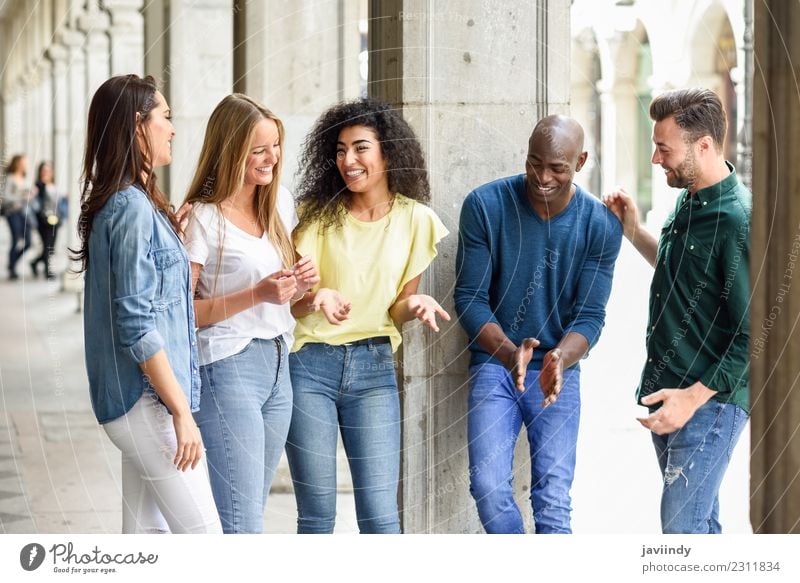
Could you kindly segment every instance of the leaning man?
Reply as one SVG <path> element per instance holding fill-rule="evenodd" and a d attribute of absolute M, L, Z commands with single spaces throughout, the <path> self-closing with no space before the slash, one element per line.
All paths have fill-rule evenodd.
<path fill-rule="evenodd" d="M 635 201 L 621 188 L 604 198 L 606 203 L 623 224 L 625 236 L 655 269 L 651 287 L 646 345 L 647 357 L 638 390 L 638 401 L 649 408 L 649 417 L 639 420 L 651 433 L 663 479 L 661 505 L 661 521 L 663 533 L 720 533 L 719 490 L 733 450 L 749 416 L 748 356 L 749 334 L 749 239 L 752 198 L 723 154 L 726 131 L 726 115 L 719 97 L 707 89 L 682 89 L 661 94 L 650 104 L 650 116 L 655 122 L 653 137 L 655 149 L 651 163 L 662 166 L 669 186 L 683 189 L 657 240 L 641 227 Z"/>
<path fill-rule="evenodd" d="M 456 271 L 455 305 L 461 324 L 470 338 L 471 355 L 468 430 L 471 493 L 476 502 L 479 517 L 487 533 L 524 533 L 523 518 L 513 496 L 513 450 L 521 428 L 525 424 L 531 459 L 531 500 L 536 533 L 571 533 L 571 489 L 574 473 L 580 409 L 580 376 L 578 363 L 600 336 L 611 286 L 614 264 L 621 246 L 622 226 L 597 198 L 573 183 L 574 176 L 586 162 L 581 125 L 569 117 L 549 116 L 538 122 L 529 140 L 526 173 L 500 179 L 479 187 L 467 196 L 462 207 Z"/>

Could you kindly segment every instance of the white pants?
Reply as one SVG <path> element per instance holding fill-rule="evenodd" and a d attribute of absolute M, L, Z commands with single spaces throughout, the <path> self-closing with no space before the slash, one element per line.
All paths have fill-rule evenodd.
<path fill-rule="evenodd" d="M 123 533 L 223 533 L 211 491 L 205 455 L 195 469 L 178 470 L 173 462 L 177 449 L 177 441 L 171 415 L 152 393 L 145 393 L 127 414 L 103 425 L 108 437 L 122 452 Z"/>

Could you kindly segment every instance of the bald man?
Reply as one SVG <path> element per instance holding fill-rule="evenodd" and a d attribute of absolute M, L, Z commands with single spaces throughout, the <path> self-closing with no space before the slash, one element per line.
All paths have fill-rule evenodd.
<path fill-rule="evenodd" d="M 531 453 L 531 500 L 536 533 L 571 533 L 571 496 L 580 408 L 580 376 L 578 362 L 599 339 L 622 235 L 620 221 L 595 197 L 572 182 L 586 162 L 582 128 L 574 119 L 550 115 L 536 124 L 529 141 L 525 173 L 497 180 L 477 188 L 466 197 L 461 212 L 454 298 L 459 320 L 469 337 L 471 354 L 468 429 L 471 489 L 482 524 L 488 533 L 524 533 L 523 518 L 514 500 L 512 486 L 514 445 L 524 422 Z"/>

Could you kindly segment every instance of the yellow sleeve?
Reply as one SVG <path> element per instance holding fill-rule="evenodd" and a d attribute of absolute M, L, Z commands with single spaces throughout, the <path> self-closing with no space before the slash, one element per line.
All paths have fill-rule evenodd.
<path fill-rule="evenodd" d="M 450 233 L 434 211 L 421 203 L 415 203 L 413 207 L 413 220 L 412 224 L 413 236 L 409 252 L 407 265 L 398 289 L 398 294 L 407 283 L 424 272 L 432 262 L 437 255 L 437 244 Z"/>

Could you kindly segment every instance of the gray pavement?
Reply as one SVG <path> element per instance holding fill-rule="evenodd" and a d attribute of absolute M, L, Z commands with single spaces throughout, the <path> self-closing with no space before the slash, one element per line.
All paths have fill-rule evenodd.
<path fill-rule="evenodd" d="M 121 509 L 119 454 L 91 414 L 84 364 L 82 316 L 77 313 L 77 294 L 60 292 L 60 283 L 30 279 L 26 264 L 21 265 L 22 280 L 8 283 L 0 270 L 0 533 L 115 533 L 120 531 Z M 660 478 L 648 434 L 634 419 L 644 411 L 633 403 L 633 393 L 644 357 L 643 339 L 650 269 L 625 243 L 618 264 L 603 337 L 583 365 L 582 388 L 583 407 L 576 476 L 573 492 L 573 525 L 576 533 L 657 533 Z M 748 452 L 750 443 L 746 435 L 738 445 L 721 493 L 722 523 L 728 533 L 749 533 Z M 264 520 L 265 533 L 291 533 L 295 530 L 296 512 L 284 460 L 275 482 Z M 352 493 L 348 491 L 349 476 L 340 450 L 341 492 L 338 501 L 337 532 L 357 532 Z M 0 224 L 0 251 L 7 249 L 7 228 Z"/>

